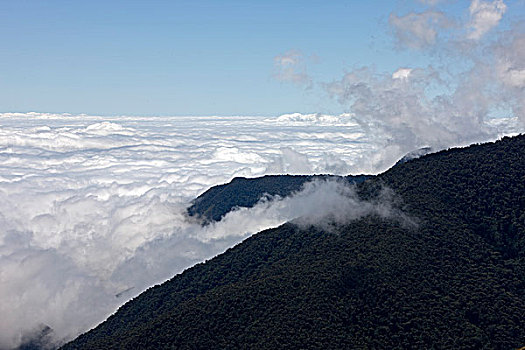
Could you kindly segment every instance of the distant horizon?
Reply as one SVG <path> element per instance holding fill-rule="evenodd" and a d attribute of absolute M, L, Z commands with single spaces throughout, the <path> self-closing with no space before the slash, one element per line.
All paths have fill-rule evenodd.
<path fill-rule="evenodd" d="M 0 111 L 0 115 L 14 114 L 26 115 L 30 115 L 34 114 L 39 115 L 61 115 L 80 116 L 109 118 L 128 117 L 267 117 L 267 118 L 298 114 L 303 116 L 310 115 L 341 116 L 346 115 L 353 116 L 353 113 L 349 112 L 334 113 L 312 112 L 300 112 L 296 111 L 271 114 L 199 114 L 126 114 L 122 113 L 110 114 L 94 114 L 79 112 L 81 113 L 71 112 L 61 112 L 37 111 L 31 110 L 33 111 Z M 514 119 L 518 118 L 517 116 L 497 115 L 489 115 L 485 120 L 504 119 Z"/>
<path fill-rule="evenodd" d="M 84 116 L 94 116 L 107 117 L 109 118 L 125 116 L 136 117 L 216 117 L 275 117 L 283 115 L 295 114 L 308 115 L 313 115 L 317 114 L 326 115 L 338 115 L 349 114 L 346 112 L 332 114 L 317 112 L 300 112 L 296 111 L 273 114 L 230 114 L 232 115 L 224 114 L 203 114 L 199 115 L 191 114 L 127 114 L 123 113 L 109 114 L 99 114 L 68 112 L 61 112 L 39 111 L 32 110 L 30 111 L 0 111 L 0 115 L 9 114 L 38 114 L 61 115 Z"/>

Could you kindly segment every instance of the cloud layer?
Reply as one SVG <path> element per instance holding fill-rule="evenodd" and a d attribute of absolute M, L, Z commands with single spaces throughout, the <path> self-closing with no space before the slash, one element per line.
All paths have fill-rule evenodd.
<path fill-rule="evenodd" d="M 149 286 L 166 279 L 192 265 L 218 254 L 251 234 L 302 216 L 321 216 L 332 215 L 332 219 L 351 218 L 371 212 L 380 213 L 377 205 L 359 203 L 351 191 L 336 183 L 318 183 L 310 185 L 294 197 L 262 202 L 254 208 L 238 210 L 229 214 L 220 222 L 203 228 L 185 218 L 185 209 L 190 200 L 211 186 L 229 181 L 232 177 L 287 173 L 296 174 L 329 173 L 344 174 L 381 169 L 373 167 L 386 162 L 371 161 L 369 155 L 376 154 L 381 144 L 365 134 L 366 130 L 353 115 L 290 114 L 272 118 L 248 117 L 102 117 L 30 113 L 26 114 L 4 113 L 0 118 L 0 314 L 9 316 L 0 318 L 0 348 L 8 348 L 19 343 L 23 336 L 43 325 L 51 326 L 57 341 L 70 338 L 100 322 L 124 302 Z M 495 130 L 512 129 L 512 120 L 501 120 Z M 319 213 L 319 203 L 324 203 L 325 212 Z M 409 78 L 420 73 L 405 73 Z M 404 84 L 402 80 L 390 84 Z"/>
<path fill-rule="evenodd" d="M 358 171 L 353 162 L 371 146 L 358 126 L 348 115 L 335 116 L 290 114 L 272 118 L 248 117 L 106 117 L 26 113 L 5 113 L 0 115 L 0 315 L 0 349 L 16 346 L 25 334 L 45 324 L 51 327 L 57 340 L 69 338 L 99 323 L 119 305 L 149 286 L 172 276 L 187 267 L 219 253 L 253 233 L 277 225 L 308 212 L 307 198 L 303 195 L 300 206 L 288 200 L 266 202 L 250 210 L 242 210 L 231 214 L 218 224 L 203 228 L 188 221 L 184 214 L 189 201 L 211 186 L 229 181 L 236 176 L 255 176 L 280 173 L 345 173 Z M 309 197 L 320 191 L 310 189 Z"/>

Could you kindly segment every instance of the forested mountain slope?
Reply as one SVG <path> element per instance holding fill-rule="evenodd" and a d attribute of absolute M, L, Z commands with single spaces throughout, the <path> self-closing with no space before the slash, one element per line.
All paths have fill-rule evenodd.
<path fill-rule="evenodd" d="M 219 221 L 223 216 L 236 207 L 253 207 L 264 195 L 285 197 L 294 192 L 299 191 L 306 182 L 324 179 L 343 179 L 351 183 L 360 183 L 371 177 L 370 175 L 353 175 L 347 176 L 323 175 L 269 175 L 257 178 L 249 178 L 239 177 L 235 178 L 229 183 L 212 187 L 194 200 L 192 204 L 188 209 L 188 215 L 200 217 L 204 222 Z"/>
<path fill-rule="evenodd" d="M 175 349 L 385 348 L 513 349 L 525 345 L 525 135 L 492 143 L 439 152 L 400 165 L 359 185 L 357 190 L 364 199 L 375 198 L 383 187 L 393 189 L 400 210 L 418 222 L 417 226 L 407 225 L 397 217 L 383 218 L 371 215 L 338 227 L 330 233 L 315 227 L 300 227 L 291 223 L 257 234 L 212 260 L 189 269 L 169 281 L 150 289 L 128 303 L 101 325 L 66 345 L 63 349 Z"/>

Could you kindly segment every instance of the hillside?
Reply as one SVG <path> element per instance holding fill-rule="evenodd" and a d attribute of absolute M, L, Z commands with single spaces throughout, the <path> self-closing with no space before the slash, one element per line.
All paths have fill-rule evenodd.
<path fill-rule="evenodd" d="M 264 195 L 285 197 L 294 192 L 299 191 L 306 182 L 312 181 L 318 179 L 344 179 L 350 183 L 361 183 L 372 176 L 366 175 L 344 176 L 324 175 L 268 175 L 257 178 L 252 178 L 236 177 L 229 183 L 212 187 L 195 199 L 192 204 L 188 209 L 188 215 L 201 218 L 204 222 L 219 221 L 228 212 L 237 207 L 253 207 Z"/>
<path fill-rule="evenodd" d="M 398 208 L 418 222 L 417 227 L 406 225 L 397 218 L 386 219 L 371 215 L 338 227 L 336 232 L 325 232 L 317 227 L 301 228 L 291 223 L 255 235 L 210 261 L 194 266 L 161 285 L 153 287 L 125 305 L 98 327 L 65 345 L 63 349 L 228 349 L 329 348 L 404 348 L 509 349 L 525 346 L 525 135 L 492 143 L 439 152 L 401 164 L 382 174 L 358 185 L 358 191 L 364 199 L 376 198 L 381 188 L 387 187 L 394 191 Z"/>

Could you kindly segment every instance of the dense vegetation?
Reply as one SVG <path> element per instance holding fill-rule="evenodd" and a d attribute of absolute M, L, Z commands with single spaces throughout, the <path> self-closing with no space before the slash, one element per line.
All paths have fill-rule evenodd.
<path fill-rule="evenodd" d="M 300 190 L 305 183 L 317 179 L 326 179 L 330 178 L 339 179 L 344 179 L 350 183 L 361 183 L 372 176 L 366 175 L 347 176 L 321 175 L 267 175 L 267 176 L 256 178 L 250 178 L 238 177 L 233 179 L 230 183 L 221 185 L 214 186 L 195 199 L 192 204 L 188 209 L 188 215 L 201 218 L 204 222 L 219 221 L 228 212 L 237 207 L 253 207 L 264 195 L 286 197 L 292 193 Z"/>
<path fill-rule="evenodd" d="M 337 228 L 337 232 L 327 232 L 315 227 L 301 229 L 291 223 L 257 234 L 212 260 L 199 264 L 161 285 L 155 286 L 128 303 L 101 325 L 66 345 L 63 349 L 172 349 L 388 348 L 514 349 L 525 345 L 525 135 L 490 143 L 435 153 L 394 167 L 390 170 L 359 185 L 359 193 L 364 198 L 373 198 L 381 187 L 387 186 L 395 192 L 402 210 L 419 221 L 417 227 L 403 225 L 402 221 L 369 216 Z"/>

